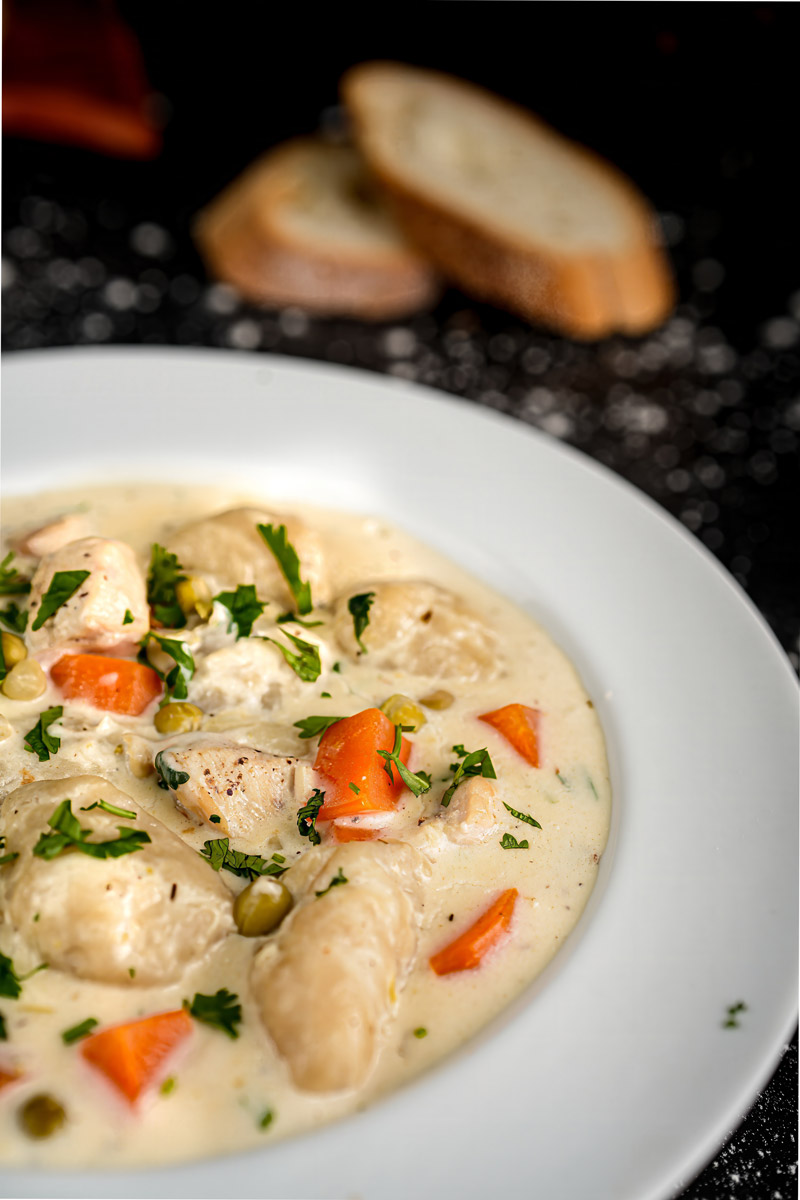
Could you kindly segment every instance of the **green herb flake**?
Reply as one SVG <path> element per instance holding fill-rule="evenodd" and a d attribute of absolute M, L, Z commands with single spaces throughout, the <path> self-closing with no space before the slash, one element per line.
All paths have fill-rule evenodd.
<path fill-rule="evenodd" d="M 428 1030 L 424 1027 L 417 1027 L 413 1032 L 413 1036 L 418 1039 L 424 1039 L 428 1034 Z"/>
<path fill-rule="evenodd" d="M 338 869 L 336 876 L 333 877 L 326 888 L 315 892 L 315 896 L 319 898 L 330 892 L 332 888 L 345 884 L 349 882 L 347 878 L 343 873 L 341 866 Z"/>
<path fill-rule="evenodd" d="M 212 814 L 208 817 L 210 822 L 216 824 L 221 824 L 221 819 L 220 815 L 216 814 Z"/>
<path fill-rule="evenodd" d="M 90 575 L 89 571 L 78 570 L 55 572 L 43 597 L 36 616 L 31 627 L 32 631 L 36 631 L 60 608 L 70 599 Z"/>
<path fill-rule="evenodd" d="M 153 544 L 147 579 L 147 599 L 155 618 L 165 627 L 172 629 L 184 628 L 186 624 L 186 617 L 177 600 L 176 585 L 186 579 L 176 555 L 170 553 L 158 544 Z"/>
<path fill-rule="evenodd" d="M 164 680 L 171 698 L 177 700 L 185 700 L 188 696 L 188 684 L 195 671 L 195 663 L 191 652 L 185 642 L 177 639 L 171 639 L 151 632 L 146 634 L 140 643 L 141 650 L 138 658 L 149 665 L 146 654 L 147 644 L 154 640 L 164 652 L 175 661 L 175 666 L 165 676 L 158 672 Z"/>
<path fill-rule="evenodd" d="M 5 836 L 0 836 L 0 866 L 4 865 L 17 859 L 19 856 L 19 852 L 8 852 L 4 853 L 6 840 Z"/>
<path fill-rule="evenodd" d="M 8 1036 L 7 1029 L 4 1016 L 0 1012 L 0 1041 L 4 1041 L 8 1040 Z"/>
<path fill-rule="evenodd" d="M 222 592 L 213 597 L 214 601 L 219 603 L 227 609 L 229 614 L 228 631 L 230 632 L 236 625 L 236 639 L 250 636 L 253 624 L 264 611 L 265 603 L 258 600 L 255 586 L 239 584 L 234 592 Z"/>
<path fill-rule="evenodd" d="M 282 625 L 291 622 L 295 623 L 306 629 L 314 628 L 324 624 L 323 620 L 307 621 L 302 619 L 294 613 L 288 611 L 279 615 L 276 619 L 276 624 Z"/>
<path fill-rule="evenodd" d="M 401 779 L 414 795 L 419 796 L 431 788 L 430 776 L 425 777 L 415 774 L 408 769 L 399 757 L 402 744 L 402 732 L 412 732 L 414 727 L 408 726 L 395 725 L 395 737 L 392 751 L 377 750 L 378 755 L 384 758 L 384 769 L 388 775 L 390 782 L 393 783 L 392 764 L 395 766 Z"/>
<path fill-rule="evenodd" d="M 515 818 L 528 824 L 536 828 L 541 829 L 542 827 L 538 821 L 530 815 L 517 810 L 513 808 L 504 801 L 503 802 L 504 806 Z"/>
<path fill-rule="evenodd" d="M 134 623 L 134 618 L 133 614 L 129 608 L 126 608 L 123 618 L 122 624 L 125 626 Z"/>
<path fill-rule="evenodd" d="M 348 610 L 353 619 L 354 631 L 354 636 L 361 653 L 367 654 L 368 650 L 361 640 L 361 636 L 369 624 L 369 611 L 374 601 L 375 595 L 373 591 L 352 596 L 348 602 Z"/>
<path fill-rule="evenodd" d="M 164 761 L 164 757 L 165 751 L 160 751 L 155 757 L 154 766 L 164 788 L 174 790 L 181 786 L 189 781 L 190 775 L 186 772 L 179 771 L 172 768 Z"/>
<path fill-rule="evenodd" d="M 332 665 L 332 671 L 336 673 L 341 673 L 341 663 L 337 661 Z"/>
<path fill-rule="evenodd" d="M 11 958 L 0 952 L 0 996 L 16 1000 L 22 992 L 22 979 L 17 975 Z"/>
<path fill-rule="evenodd" d="M 70 799 L 66 799 L 57 806 L 47 823 L 54 832 L 41 834 L 33 850 L 34 855 L 50 861 L 68 848 L 72 848 L 88 856 L 98 859 L 116 858 L 140 850 L 143 844 L 150 843 L 151 837 L 144 831 L 118 826 L 119 837 L 108 841 L 90 843 L 87 839 L 93 831 L 82 827 L 72 811 Z"/>
<path fill-rule="evenodd" d="M 6 595 L 13 594 L 26 594 L 30 592 L 31 584 L 21 576 L 17 568 L 10 566 L 15 556 L 13 552 L 9 552 L 0 563 L 0 594 Z"/>
<path fill-rule="evenodd" d="M 299 650 L 299 654 L 295 654 L 284 645 L 272 638 L 264 637 L 263 640 L 271 643 L 277 647 L 288 664 L 302 681 L 314 683 L 321 673 L 321 662 L 318 646 L 308 643 L 284 629 L 283 634 Z"/>
<path fill-rule="evenodd" d="M 277 529 L 271 524 L 258 524 L 257 528 L 261 536 L 274 557 L 292 595 L 300 616 L 306 616 L 313 608 L 310 585 L 300 578 L 300 560 L 294 547 L 288 540 L 286 526 L 281 524 Z"/>
<path fill-rule="evenodd" d="M 740 1022 L 738 1018 L 740 1014 L 747 1011 L 748 1007 L 743 1001 L 739 1001 L 726 1009 L 726 1018 L 722 1023 L 722 1028 L 740 1028 Z"/>
<path fill-rule="evenodd" d="M 503 849 L 514 849 L 518 848 L 525 849 L 529 849 L 529 844 L 528 840 L 517 841 L 517 839 L 511 834 L 507 832 L 502 837 L 500 844 Z"/>
<path fill-rule="evenodd" d="M 442 807 L 448 807 L 453 795 L 456 790 L 467 778 L 479 776 L 492 779 L 497 777 L 488 750 L 484 748 L 470 753 L 465 752 L 463 746 L 453 746 L 453 753 L 464 754 L 463 760 L 457 765 L 452 783 L 445 792 L 441 801 Z"/>
<path fill-rule="evenodd" d="M 0 622 L 4 623 L 11 631 L 23 636 L 27 626 L 28 616 L 27 610 L 21 610 L 16 604 L 12 603 L 4 610 L 0 610 Z"/>
<path fill-rule="evenodd" d="M 349 782 L 348 786 L 356 795 L 360 794 L 360 788 L 353 782 Z"/>
<path fill-rule="evenodd" d="M 177 1084 L 177 1079 L 173 1076 L 169 1076 L 164 1080 L 159 1089 L 160 1094 L 164 1096 L 168 1096 L 174 1091 Z"/>
<path fill-rule="evenodd" d="M 242 1022 L 242 1011 L 237 995 L 222 987 L 213 995 L 196 993 L 192 1002 L 184 999 L 184 1008 L 197 1020 L 220 1030 L 232 1039 L 239 1038 L 239 1032 L 236 1026 Z"/>
<path fill-rule="evenodd" d="M 327 692 L 328 691 L 324 691 L 320 693 L 320 698 L 331 698 L 331 693 Z"/>
<path fill-rule="evenodd" d="M 297 827 L 301 837 L 307 837 L 312 845 L 319 845 L 322 839 L 316 828 L 316 820 L 325 800 L 325 793 L 316 788 L 308 800 L 297 812 Z"/>
<path fill-rule="evenodd" d="M 264 1130 L 268 1129 L 273 1122 L 274 1118 L 274 1113 L 271 1109 L 267 1109 L 259 1119 L 258 1124 L 259 1129 Z"/>
<path fill-rule="evenodd" d="M 135 819 L 137 814 L 132 810 L 128 810 L 114 805 L 102 799 L 92 803 L 88 806 L 81 807 L 80 811 L 85 812 L 99 809 L 115 816 L 131 820 Z"/>
<path fill-rule="evenodd" d="M 571 790 L 571 784 L 568 778 L 564 777 L 557 769 L 555 773 L 557 779 L 566 790 Z"/>
<path fill-rule="evenodd" d="M 133 967 L 129 967 L 128 972 L 131 979 L 135 978 L 136 974 L 136 969 Z"/>
<path fill-rule="evenodd" d="M 58 705 L 43 711 L 34 727 L 25 735 L 24 742 L 25 748 L 38 756 L 39 761 L 48 761 L 52 754 L 57 753 L 60 747 L 60 738 L 49 732 L 49 727 L 63 715 L 63 706 Z"/>
<path fill-rule="evenodd" d="M 331 726 L 344 718 L 340 716 L 313 716 L 300 720 L 294 723 L 294 727 L 300 729 L 299 739 L 308 739 L 319 736 L 323 733 Z"/>
<path fill-rule="evenodd" d="M 261 876 L 279 877 L 288 869 L 282 865 L 286 858 L 275 853 L 269 861 L 258 855 L 250 854 L 231 849 L 228 837 L 206 841 L 202 850 L 197 853 L 216 871 L 223 869 L 235 875 L 252 881 Z"/>
<path fill-rule="evenodd" d="M 72 1027 L 62 1032 L 61 1037 L 65 1045 L 69 1046 L 79 1041 L 88 1036 L 91 1032 L 99 1023 L 97 1019 L 90 1017 Z"/>

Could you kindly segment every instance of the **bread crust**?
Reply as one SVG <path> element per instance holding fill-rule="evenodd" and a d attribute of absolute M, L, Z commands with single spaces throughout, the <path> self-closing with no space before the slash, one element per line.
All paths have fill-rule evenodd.
<path fill-rule="evenodd" d="M 402 71 L 420 75 L 453 90 L 484 97 L 487 103 L 524 121 L 535 133 L 553 135 L 553 131 L 532 114 L 473 85 L 440 73 L 376 62 L 353 67 L 341 81 L 342 97 L 353 120 L 357 143 L 387 195 L 396 220 L 412 242 L 449 278 L 477 297 L 496 303 L 527 319 L 579 339 L 595 340 L 616 332 L 641 334 L 663 322 L 674 305 L 674 286 L 668 260 L 654 237 L 655 218 L 648 204 L 628 179 L 591 151 L 570 142 L 570 151 L 613 183 L 630 215 L 631 237 L 618 253 L 579 250 L 568 253 L 548 243 L 522 240 L 502 225 L 473 217 L 421 187 L 383 149 L 377 129 L 381 119 L 372 102 L 373 88 L 380 87 L 382 73 Z"/>
<path fill-rule="evenodd" d="M 397 244 L 344 245 L 333 237 L 328 244 L 322 238 L 310 239 L 286 227 L 280 215 L 298 184 L 298 157 L 321 152 L 319 141 L 299 138 L 277 147 L 255 162 L 196 218 L 193 235 L 212 274 L 235 287 L 247 300 L 269 307 L 297 306 L 321 315 L 346 315 L 368 320 L 396 319 L 429 306 L 439 294 L 439 284 L 429 265 L 411 247 Z"/>

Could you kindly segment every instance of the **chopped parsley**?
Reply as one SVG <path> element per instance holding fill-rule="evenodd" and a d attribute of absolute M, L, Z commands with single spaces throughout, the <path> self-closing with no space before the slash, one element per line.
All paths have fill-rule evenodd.
<path fill-rule="evenodd" d="M 261 876 L 269 876 L 280 877 L 288 868 L 284 867 L 285 857 L 276 853 L 269 861 L 258 855 L 253 855 L 231 849 L 228 837 L 206 841 L 203 848 L 199 853 L 215 871 L 224 869 L 235 875 L 252 881 Z"/>
<path fill-rule="evenodd" d="M 556 770 L 555 774 L 557 779 L 566 790 L 571 790 L 571 785 L 570 781 L 557 770 Z"/>
<path fill-rule="evenodd" d="M 4 853 L 6 840 L 5 836 L 0 836 L 0 866 L 4 865 L 12 861 L 16 860 L 19 856 L 18 852 L 10 852 Z"/>
<path fill-rule="evenodd" d="M 300 653 L 296 655 L 284 645 L 274 639 L 266 637 L 262 640 L 270 642 L 278 648 L 288 664 L 302 681 L 315 682 L 321 672 L 321 663 L 318 645 L 308 643 L 284 629 L 283 635 L 290 640 Z"/>
<path fill-rule="evenodd" d="M 427 1037 L 428 1032 L 425 1027 L 417 1027 L 413 1032 L 415 1038 L 420 1039 Z"/>
<path fill-rule="evenodd" d="M 61 607 L 71 598 L 89 576 L 91 572 L 82 570 L 55 572 L 43 597 L 36 616 L 31 627 L 32 631 L 36 631 Z"/>
<path fill-rule="evenodd" d="M 29 581 L 21 577 L 18 570 L 10 565 L 15 557 L 14 552 L 9 552 L 0 563 L 0 594 L 6 595 L 13 594 L 27 594 L 30 590 L 31 585 Z"/>
<path fill-rule="evenodd" d="M 176 555 L 170 553 L 158 544 L 153 544 L 151 552 L 151 560 L 147 578 L 147 599 L 154 616 L 163 626 L 173 629 L 183 628 L 186 624 L 186 617 L 178 603 L 176 585 L 186 579 Z"/>
<path fill-rule="evenodd" d="M 0 1041 L 8 1040 L 7 1027 L 6 1029 L 5 1019 L 2 1013 L 0 1013 Z"/>
<path fill-rule="evenodd" d="M 12 631 L 20 635 L 24 634 L 27 624 L 28 618 L 28 614 L 26 610 L 21 610 L 15 603 L 11 603 L 5 610 L 0 610 L 0 621 L 4 624 Z"/>
<path fill-rule="evenodd" d="M 239 1038 L 239 1032 L 236 1027 L 242 1020 L 242 1010 L 238 1000 L 238 995 L 230 993 L 227 989 L 221 988 L 213 995 L 196 993 L 192 1002 L 184 999 L 184 1007 L 196 1020 L 219 1029 L 233 1039 Z"/>
<path fill-rule="evenodd" d="M 60 738 L 49 732 L 50 725 L 63 716 L 63 706 L 59 705 L 46 710 L 42 712 L 35 726 L 25 735 L 24 744 L 29 752 L 37 754 L 39 761 L 48 761 L 52 754 L 57 753 L 60 747 Z"/>
<path fill-rule="evenodd" d="M 112 815 L 131 820 L 135 819 L 136 815 L 135 811 L 121 808 L 101 799 L 92 803 L 88 806 L 81 807 L 80 811 L 91 811 L 96 809 L 100 809 Z"/>
<path fill-rule="evenodd" d="M 423 777 L 415 774 L 408 769 L 399 757 L 402 744 L 402 733 L 413 731 L 414 727 L 410 726 L 395 725 L 395 737 L 392 751 L 377 750 L 377 754 L 384 758 L 384 769 L 388 775 L 390 782 L 393 783 L 392 764 L 396 767 L 398 774 L 402 780 L 415 796 L 418 796 L 431 788 L 430 776 Z"/>
<path fill-rule="evenodd" d="M 47 823 L 54 832 L 41 834 L 33 850 L 34 855 L 50 861 L 68 848 L 72 848 L 91 857 L 102 859 L 116 858 L 140 850 L 143 844 L 150 843 L 151 837 L 144 831 L 118 826 L 119 837 L 108 841 L 91 843 L 86 840 L 93 831 L 82 827 L 72 811 L 70 799 L 66 799 L 57 806 Z"/>
<path fill-rule="evenodd" d="M 464 746 L 453 746 L 454 753 L 461 755 L 463 752 L 463 759 L 456 767 L 454 777 L 452 782 L 443 795 L 441 802 L 443 807 L 448 807 L 454 793 L 465 779 L 478 776 L 495 779 L 496 775 L 488 750 L 484 748 L 470 753 L 464 752 Z"/>
<path fill-rule="evenodd" d="M 47 964 L 43 963 L 21 976 L 17 974 L 12 961 L 9 957 L 0 952 L 0 996 L 12 999 L 17 999 L 21 993 L 23 983 L 39 971 L 47 968 Z"/>
<path fill-rule="evenodd" d="M 133 614 L 129 608 L 126 608 L 123 618 L 122 624 L 125 626 L 134 623 L 134 618 Z"/>
<path fill-rule="evenodd" d="M 316 788 L 308 801 L 297 812 L 297 827 L 301 837 L 307 837 L 312 845 L 319 845 L 322 839 L 316 828 L 316 820 L 325 800 L 325 793 Z"/>
<path fill-rule="evenodd" d="M 61 1037 L 65 1045 L 71 1045 L 89 1035 L 94 1028 L 99 1024 L 98 1020 L 92 1017 L 90 1017 L 72 1027 L 62 1032 Z"/>
<path fill-rule="evenodd" d="M 293 613 L 288 611 L 279 615 L 276 619 L 276 623 L 281 625 L 289 622 L 293 622 L 303 627 L 308 629 L 320 626 L 324 624 L 323 620 L 307 621 L 302 619 Z"/>
<path fill-rule="evenodd" d="M 147 645 L 151 640 L 156 642 L 163 651 L 174 660 L 175 666 L 165 675 L 157 671 L 164 681 L 172 699 L 183 700 L 188 697 L 188 683 L 196 670 L 193 657 L 185 642 L 177 639 L 170 639 L 154 633 L 150 631 L 144 636 L 139 644 L 142 648 L 139 655 L 140 660 L 149 664 L 146 654 Z"/>
<path fill-rule="evenodd" d="M 354 630 L 354 637 L 361 652 L 365 654 L 369 651 L 361 640 L 361 636 L 369 623 L 369 610 L 373 603 L 376 595 L 373 591 L 352 596 L 348 602 L 348 610 L 353 618 Z"/>
<path fill-rule="evenodd" d="M 236 639 L 250 636 L 253 624 L 264 611 L 265 603 L 258 600 L 255 586 L 239 584 L 234 592 L 222 592 L 213 597 L 214 601 L 223 605 L 229 612 L 228 632 L 236 625 Z"/>
<path fill-rule="evenodd" d="M 514 809 L 504 801 L 503 802 L 504 806 L 515 818 L 528 824 L 533 827 L 541 829 L 542 827 L 538 821 L 530 815 Z"/>
<path fill-rule="evenodd" d="M 345 884 L 349 882 L 347 878 L 343 873 L 341 866 L 338 869 L 336 876 L 333 877 L 326 888 L 315 892 L 315 896 L 319 898 L 327 894 L 332 888 Z"/>
<path fill-rule="evenodd" d="M 271 524 L 258 524 L 257 528 L 267 546 L 273 555 L 294 599 L 299 614 L 305 617 L 313 608 L 310 584 L 301 580 L 299 558 L 295 549 L 288 539 L 285 525 L 280 525 L 277 529 Z"/>
<path fill-rule="evenodd" d="M 176 1078 L 173 1076 L 169 1076 L 164 1080 L 159 1089 L 160 1094 L 167 1097 L 175 1089 L 177 1082 Z"/>
<path fill-rule="evenodd" d="M 726 1018 L 722 1023 L 722 1028 L 736 1028 L 740 1027 L 740 1023 L 738 1019 L 739 1014 L 747 1011 L 747 1006 L 744 1002 L 741 1001 L 729 1006 L 726 1011 Z"/>
<path fill-rule="evenodd" d="M 360 789 L 353 781 L 348 784 L 349 789 L 353 791 L 356 795 L 360 794 Z"/>
<path fill-rule="evenodd" d="M 188 772 L 179 771 L 174 769 L 164 762 L 164 755 L 165 751 L 160 751 L 155 757 L 154 764 L 158 775 L 164 788 L 174 790 L 189 781 L 190 776 Z"/>
<path fill-rule="evenodd" d="M 212 814 L 208 817 L 210 822 L 216 824 L 221 824 L 221 819 L 220 815 L 216 814 Z"/>
<path fill-rule="evenodd" d="M 266 1109 L 260 1118 L 257 1126 L 262 1130 L 266 1130 L 272 1123 L 274 1119 L 274 1112 L 270 1109 Z"/>
<path fill-rule="evenodd" d="M 527 849 L 529 848 L 529 843 L 527 839 L 519 841 L 511 834 L 507 832 L 504 833 L 500 843 L 502 848 L 507 849 L 512 849 L 516 848 Z"/>
<path fill-rule="evenodd" d="M 331 726 L 345 718 L 338 716 L 312 716 L 295 722 L 294 726 L 300 730 L 299 739 L 309 739 L 318 736 L 327 730 Z"/>

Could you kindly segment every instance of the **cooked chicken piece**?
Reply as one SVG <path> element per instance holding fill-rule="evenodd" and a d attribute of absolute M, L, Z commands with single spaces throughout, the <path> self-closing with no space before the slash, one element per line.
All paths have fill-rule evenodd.
<path fill-rule="evenodd" d="M 18 553 L 38 558 L 56 552 L 71 542 L 88 537 L 92 531 L 90 523 L 85 515 L 77 513 L 63 515 L 44 525 L 13 541 L 13 547 Z"/>
<path fill-rule="evenodd" d="M 144 579 L 132 549 L 124 542 L 95 537 L 72 542 L 42 559 L 32 579 L 30 602 L 31 624 L 35 620 L 41 601 L 56 573 L 85 570 L 91 572 L 77 590 L 38 630 L 30 630 L 27 635 L 28 644 L 34 652 L 52 648 L 92 651 L 110 650 L 119 644 L 137 642 L 149 630 L 149 613 Z M 125 624 L 126 613 L 134 618 Z"/>
<path fill-rule="evenodd" d="M 252 984 L 264 1024 L 288 1067 L 295 1085 L 307 1091 L 321 1093 L 357 1087 L 364 1081 L 373 1066 L 383 1031 L 410 968 L 416 948 L 420 910 L 420 886 L 427 872 L 423 858 L 411 847 L 397 843 L 348 844 L 333 851 L 315 851 L 283 878 L 292 891 L 300 884 L 308 887 L 281 927 L 276 939 L 257 954 L 252 968 Z"/>
<path fill-rule="evenodd" d="M 461 784 L 452 796 L 449 807 L 443 810 L 434 820 L 440 821 L 449 840 L 460 845 L 474 845 L 484 842 L 498 831 L 504 811 L 495 784 L 484 777 L 473 777 Z"/>
<path fill-rule="evenodd" d="M 216 873 L 176 835 L 140 808 L 125 794 L 98 776 L 80 776 L 26 784 L 7 796 L 0 807 L 0 833 L 6 837 L 6 852 L 17 852 L 20 857 L 0 870 L 0 912 L 44 962 L 80 977 L 110 984 L 153 986 L 171 983 L 233 929 L 232 895 Z M 90 842 L 116 840 L 119 827 L 146 831 L 151 840 L 139 849 L 116 858 L 100 859 L 67 849 L 50 860 L 31 854 L 41 834 L 54 832 L 47 825 L 58 804 L 68 798 L 81 827 L 93 830 Z M 100 800 L 136 813 L 133 821 L 87 807 Z"/>
<path fill-rule="evenodd" d="M 330 594 L 323 551 L 317 534 L 298 518 L 268 513 L 256 508 L 238 508 L 197 521 L 178 530 L 169 541 L 169 549 L 176 555 L 184 570 L 205 573 L 212 576 L 216 587 L 234 588 L 239 584 L 255 584 L 259 599 L 276 601 L 285 608 L 293 607 L 294 601 L 273 555 L 258 530 L 258 524 L 285 525 L 288 539 L 299 557 L 301 579 L 310 584 L 314 605 L 326 602 Z"/>
<path fill-rule="evenodd" d="M 295 680 L 299 687 L 304 686 L 290 670 L 273 646 L 257 638 L 241 638 L 233 644 L 213 651 L 200 660 L 190 686 L 191 699 L 207 712 L 241 705 L 260 710 L 274 706 L 279 697 L 282 685 L 290 687 Z"/>
<path fill-rule="evenodd" d="M 289 757 L 277 757 L 243 745 L 224 741 L 210 740 L 164 749 L 157 761 L 170 771 L 188 775 L 189 779 L 172 789 L 180 808 L 199 821 L 210 824 L 218 833 L 235 838 L 250 837 L 257 830 L 267 836 L 263 825 L 271 818 L 275 827 L 285 808 L 294 804 L 296 759 Z M 212 822 L 211 816 L 218 816 L 220 821 Z"/>
<path fill-rule="evenodd" d="M 428 583 L 411 581 L 368 584 L 358 589 L 358 593 L 374 592 L 374 599 L 369 614 L 369 623 L 360 637 L 368 652 L 368 665 L 382 668 L 401 669 L 416 674 L 473 681 L 493 677 L 497 668 L 497 653 L 494 636 L 481 620 L 452 593 Z M 335 632 L 342 649 L 356 658 L 361 652 L 355 639 L 353 617 L 347 608 L 352 592 L 337 599 L 334 620 Z"/>

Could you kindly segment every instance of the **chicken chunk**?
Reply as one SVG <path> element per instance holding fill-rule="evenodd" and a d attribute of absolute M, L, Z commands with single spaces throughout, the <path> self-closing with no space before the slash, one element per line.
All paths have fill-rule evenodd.
<path fill-rule="evenodd" d="M 207 712 L 237 706 L 242 706 L 259 710 L 270 707 L 278 700 L 282 688 L 295 682 L 303 686 L 293 673 L 290 678 L 285 662 L 271 645 L 257 638 L 242 638 L 233 644 L 213 651 L 200 660 L 190 686 L 191 699 Z"/>
<path fill-rule="evenodd" d="M 307 1091 L 321 1093 L 357 1087 L 365 1080 L 373 1066 L 385 1026 L 403 986 L 415 954 L 421 905 L 420 888 L 427 873 L 423 858 L 407 844 L 377 843 L 345 845 L 334 851 L 314 851 L 283 878 L 293 891 L 301 883 L 304 892 L 273 942 L 257 953 L 252 970 L 252 985 L 264 1025 L 287 1064 L 295 1085 Z"/>
<path fill-rule="evenodd" d="M 234 929 L 231 892 L 202 859 L 162 823 L 140 809 L 127 795 L 97 776 L 80 776 L 26 784 L 7 796 L 0 807 L 0 833 L 6 837 L 6 852 L 17 852 L 19 857 L 0 871 L 0 912 L 36 955 L 51 966 L 85 979 L 116 985 L 155 986 L 177 981 L 184 970 Z M 49 860 L 31 853 L 41 834 L 52 832 L 47 823 L 59 803 L 68 798 L 81 827 L 93 830 L 90 842 L 117 839 L 119 827 L 141 829 L 151 837 L 140 849 L 116 858 L 100 859 L 67 850 Z M 136 813 L 133 821 L 100 810 L 82 811 L 99 799 Z"/>
<path fill-rule="evenodd" d="M 323 551 L 317 534 L 299 518 L 272 514 L 253 508 L 240 508 L 223 512 L 188 525 L 177 531 L 169 541 L 169 550 L 176 555 L 185 572 L 201 572 L 212 576 L 216 587 L 235 587 L 239 584 L 254 584 L 260 600 L 275 600 L 286 608 L 293 604 L 293 598 L 274 557 L 258 530 L 258 524 L 285 525 L 289 542 L 293 545 L 300 561 L 300 574 L 303 581 L 310 584 L 314 604 L 327 602 L 330 594 Z"/>
<path fill-rule="evenodd" d="M 30 609 L 34 621 L 43 597 L 57 572 L 90 571 L 89 575 L 67 601 L 36 630 L 31 629 L 26 637 L 33 652 L 56 648 L 93 651 L 110 650 L 120 645 L 137 641 L 149 630 L 149 612 L 144 578 L 132 549 L 124 542 L 96 537 L 73 541 L 42 559 L 32 579 Z"/>
<path fill-rule="evenodd" d="M 497 651 L 494 636 L 484 623 L 453 594 L 432 584 L 412 580 L 364 585 L 358 592 L 374 592 L 374 598 L 369 614 L 369 623 L 360 637 L 368 651 L 369 664 L 380 668 L 401 669 L 416 674 L 469 681 L 491 678 L 497 671 Z M 343 650 L 355 658 L 361 653 L 355 638 L 353 617 L 348 608 L 349 594 L 338 598 L 335 608 L 334 623 L 337 639 Z"/>
<path fill-rule="evenodd" d="M 296 760 L 290 757 L 277 757 L 240 744 L 213 740 L 162 750 L 156 764 L 168 770 L 168 776 L 175 771 L 189 778 L 172 789 L 180 808 L 200 822 L 208 823 L 222 835 L 237 838 L 250 838 L 257 832 L 265 837 L 277 827 L 284 810 L 294 804 Z M 211 822 L 211 816 L 219 817 L 219 821 Z"/>
<path fill-rule="evenodd" d="M 63 515 L 46 524 L 31 531 L 27 534 L 14 540 L 13 547 L 19 553 L 37 558 L 56 552 L 71 542 L 89 536 L 92 532 L 90 524 L 86 516 L 78 513 Z"/>
<path fill-rule="evenodd" d="M 482 843 L 497 833 L 504 812 L 495 784 L 483 777 L 475 777 L 467 780 L 456 789 L 449 806 L 435 820 L 440 821 L 449 840 L 460 845 L 474 845 Z"/>

